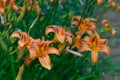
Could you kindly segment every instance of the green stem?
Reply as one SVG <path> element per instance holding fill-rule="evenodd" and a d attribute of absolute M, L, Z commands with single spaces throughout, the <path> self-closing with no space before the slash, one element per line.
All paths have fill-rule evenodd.
<path fill-rule="evenodd" d="M 11 64 L 11 72 L 12 70 L 13 79 L 15 79 L 15 73 L 16 75 L 15 68 L 14 64 Z M 10 59 L 11 63 L 15 60 L 14 59 L 12 55 L 11 54 Z"/>
<path fill-rule="evenodd" d="M 17 49 L 16 49 L 9 54 L 11 55 L 18 51 L 19 47 L 18 45 Z"/>
<path fill-rule="evenodd" d="M 28 33 L 29 35 L 30 31 L 37 21 L 42 15 L 43 17 L 43 14 L 39 14 L 35 19 L 29 28 Z"/>

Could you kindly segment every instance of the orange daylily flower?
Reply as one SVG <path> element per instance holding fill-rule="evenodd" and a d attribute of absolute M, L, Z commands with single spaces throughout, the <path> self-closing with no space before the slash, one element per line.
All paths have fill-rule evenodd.
<path fill-rule="evenodd" d="M 73 16 L 71 24 L 71 26 L 75 26 L 73 25 L 78 26 L 78 32 L 77 30 L 76 35 L 79 35 L 80 36 L 86 32 L 89 34 L 93 33 L 90 31 L 97 28 L 96 27 L 95 23 L 91 22 L 90 23 L 90 18 L 86 18 L 82 20 L 80 25 L 79 26 L 79 22 L 81 18 L 81 16 Z"/>
<path fill-rule="evenodd" d="M 78 32 L 77 30 L 76 35 L 80 35 L 80 36 L 86 32 L 89 34 L 93 33 L 90 31 L 97 28 L 96 27 L 95 23 L 89 21 L 91 20 L 88 18 L 87 18 L 83 20 L 82 21 L 80 25 L 79 27 L 78 25 Z"/>
<path fill-rule="evenodd" d="M 36 58 L 38 58 L 38 59 L 42 66 L 48 69 L 49 71 L 51 68 L 51 63 L 50 58 L 48 54 L 55 54 L 59 55 L 59 51 L 55 48 L 53 47 L 49 47 L 49 45 L 53 42 L 49 41 L 40 41 L 42 42 L 37 41 L 34 43 L 32 43 L 31 47 L 29 44 L 29 49 L 31 56 L 32 54 L 31 58 L 30 55 L 27 57 L 25 62 L 28 66 L 30 62 Z"/>
<path fill-rule="evenodd" d="M 65 51 L 63 50 L 67 51 L 70 47 L 72 45 L 73 39 L 72 41 L 73 35 L 72 33 L 67 31 L 66 33 L 65 31 L 65 35 L 66 39 L 65 37 L 66 42 L 63 44 L 59 44 L 58 47 L 60 52 Z"/>
<path fill-rule="evenodd" d="M 70 46 L 71 45 L 73 40 L 72 41 L 73 35 L 72 33 L 67 31 L 66 33 L 65 31 L 66 39 L 68 42 L 68 46 Z"/>
<path fill-rule="evenodd" d="M 46 34 L 47 36 L 50 32 L 54 32 L 55 34 L 54 40 L 56 43 L 57 40 L 61 43 L 63 44 L 65 41 L 66 36 L 65 35 L 65 31 L 62 27 L 54 25 L 50 26 L 49 25 L 46 29 Z"/>
<path fill-rule="evenodd" d="M 113 35 L 117 34 L 116 33 L 116 30 L 112 28 L 112 26 L 109 22 L 108 20 L 103 20 L 102 23 L 104 27 L 104 30 L 111 33 Z"/>
<path fill-rule="evenodd" d="M 108 54 L 106 55 L 110 55 L 110 49 L 106 44 L 107 40 L 105 39 L 100 39 L 100 38 L 99 34 L 95 31 L 94 30 L 94 34 L 89 36 L 86 36 L 84 39 L 85 42 L 86 40 L 87 45 L 83 45 L 82 51 L 89 50 L 87 51 L 91 51 L 91 59 L 93 64 L 95 64 L 98 60 L 98 52 L 104 52 Z"/>
<path fill-rule="evenodd" d="M 29 43 L 30 39 L 31 39 L 29 35 L 26 34 L 28 33 L 18 31 L 14 31 L 10 37 L 10 38 L 14 38 L 15 37 L 19 38 L 19 39 L 18 43 L 20 47 L 24 47 L 25 46 Z"/>

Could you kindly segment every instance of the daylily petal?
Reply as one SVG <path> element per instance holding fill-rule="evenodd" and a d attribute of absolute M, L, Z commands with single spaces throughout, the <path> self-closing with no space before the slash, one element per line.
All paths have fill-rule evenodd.
<path fill-rule="evenodd" d="M 96 24 L 94 22 L 90 22 L 88 25 L 90 29 L 96 29 Z"/>
<path fill-rule="evenodd" d="M 23 47 L 26 43 L 20 40 L 18 42 L 19 46 Z"/>
<path fill-rule="evenodd" d="M 72 21 L 71 24 L 72 25 L 78 26 L 78 21 Z"/>
<path fill-rule="evenodd" d="M 36 53 L 35 49 L 29 49 L 30 54 L 29 55 L 30 59 L 35 59 Z"/>
<path fill-rule="evenodd" d="M 18 31 L 14 31 L 10 37 L 10 39 L 15 37 L 20 38 L 21 33 Z"/>
<path fill-rule="evenodd" d="M 38 58 L 40 63 L 41 63 L 42 66 L 49 70 L 51 69 L 51 63 L 49 55 L 44 55 L 46 56 L 42 56 Z"/>
<path fill-rule="evenodd" d="M 60 43 L 64 43 L 65 41 L 65 35 L 56 34 L 56 36 L 58 40 Z"/>
<path fill-rule="evenodd" d="M 20 44 L 18 45 L 22 47 L 27 44 L 28 44 L 31 38 L 30 39 L 29 35 L 26 35 L 28 34 L 24 32 L 14 31 L 12 35 L 11 34 L 10 38 L 16 37 L 19 38 L 18 44 Z"/>
<path fill-rule="evenodd" d="M 81 45 L 80 49 L 79 47 L 79 52 L 87 51 L 91 51 L 90 47 L 89 46 L 86 42 L 82 42 Z"/>
<path fill-rule="evenodd" d="M 86 30 L 86 32 L 90 35 L 92 35 L 92 31 L 90 30 Z"/>
<path fill-rule="evenodd" d="M 60 55 L 59 51 L 57 51 L 59 50 L 53 47 L 50 47 L 48 50 L 48 54 L 53 54 Z"/>
<path fill-rule="evenodd" d="M 46 34 L 47 35 L 51 32 L 55 32 L 55 30 L 51 27 L 48 26 L 46 29 L 45 35 Z"/>
<path fill-rule="evenodd" d="M 89 44 L 91 41 L 91 37 L 87 36 L 85 38 L 84 36 L 84 41 L 85 41 Z"/>
<path fill-rule="evenodd" d="M 72 20 L 77 19 L 79 21 L 81 18 L 81 16 L 74 16 L 73 15 Z"/>
<path fill-rule="evenodd" d="M 108 42 L 107 39 L 100 39 L 100 44 L 106 44 Z"/>
<path fill-rule="evenodd" d="M 91 54 L 91 59 L 93 64 L 97 63 L 98 59 L 98 52 L 96 51 L 92 51 Z"/>
<path fill-rule="evenodd" d="M 65 38 L 67 38 L 68 44 L 69 45 L 73 44 L 72 43 L 72 38 L 68 36 Z"/>
<path fill-rule="evenodd" d="M 30 56 L 27 56 L 25 60 L 25 64 L 28 66 L 34 59 L 31 59 Z"/>
<path fill-rule="evenodd" d="M 110 52 L 111 52 L 109 47 L 106 45 L 101 45 L 100 50 L 99 51 L 107 53 L 108 56 L 110 56 Z"/>

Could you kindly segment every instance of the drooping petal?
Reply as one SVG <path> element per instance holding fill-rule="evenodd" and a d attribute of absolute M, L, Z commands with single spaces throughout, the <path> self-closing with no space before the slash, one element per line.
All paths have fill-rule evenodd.
<path fill-rule="evenodd" d="M 10 39 L 15 37 L 20 38 L 21 33 L 19 31 L 15 31 L 11 34 Z"/>
<path fill-rule="evenodd" d="M 48 26 L 46 29 L 45 35 L 46 34 L 47 35 L 51 32 L 55 32 L 55 30 L 51 27 Z"/>
<path fill-rule="evenodd" d="M 60 55 L 59 51 L 57 51 L 59 50 L 53 47 L 50 47 L 47 52 L 49 53 L 47 54 L 53 54 Z"/>
<path fill-rule="evenodd" d="M 99 51 L 107 53 L 108 57 L 109 56 L 111 51 L 110 52 L 110 48 L 106 45 L 102 45 L 101 44 L 100 49 Z"/>
<path fill-rule="evenodd" d="M 93 64 L 97 63 L 98 59 L 98 52 L 96 51 L 92 51 L 91 54 L 91 59 Z"/>
<path fill-rule="evenodd" d="M 42 66 L 49 70 L 51 69 L 51 61 L 49 55 L 45 54 L 47 55 L 42 56 L 38 58 L 40 63 L 41 63 Z"/>

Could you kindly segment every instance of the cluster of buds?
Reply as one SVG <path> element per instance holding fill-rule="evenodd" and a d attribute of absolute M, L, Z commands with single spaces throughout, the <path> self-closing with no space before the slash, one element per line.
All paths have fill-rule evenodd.
<path fill-rule="evenodd" d="M 120 5 L 114 0 L 108 0 L 108 2 L 112 8 L 114 8 L 118 10 L 120 10 Z"/>
<path fill-rule="evenodd" d="M 32 11 L 36 10 L 38 14 L 40 13 L 41 9 L 38 4 L 38 0 L 24 0 L 27 7 L 28 12 L 29 11 Z"/>
<path fill-rule="evenodd" d="M 41 8 L 39 7 L 38 0 L 24 0 L 23 4 L 24 2 L 24 4 L 25 5 L 21 6 L 16 5 L 16 0 L 0 0 L 0 14 L 1 22 L 0 23 L 3 25 L 7 25 L 4 23 L 4 19 L 5 20 L 3 16 L 4 14 L 4 13 L 8 13 L 12 10 L 15 10 L 20 14 L 17 21 L 20 21 L 23 17 L 26 11 L 24 10 L 32 11 L 36 11 L 38 15 L 39 13 L 40 15 Z M 12 23 L 7 23 L 10 24 Z M 27 9 L 26 10 L 26 8 L 27 8 Z M 5 12 L 5 11 L 6 11 L 7 12 Z"/>
<path fill-rule="evenodd" d="M 5 6 L 8 6 L 6 7 L 10 8 L 10 10 L 17 10 L 18 8 L 15 3 L 15 0 L 0 0 L 0 14 L 4 14 L 5 10 Z"/>
<path fill-rule="evenodd" d="M 116 33 L 116 31 L 113 27 L 112 29 L 112 26 L 109 21 L 105 19 L 105 20 L 102 21 L 102 25 L 104 26 L 104 30 L 105 32 L 109 32 L 113 35 L 117 34 Z"/>

